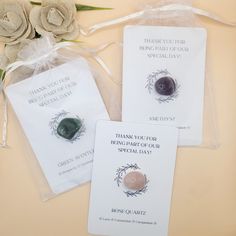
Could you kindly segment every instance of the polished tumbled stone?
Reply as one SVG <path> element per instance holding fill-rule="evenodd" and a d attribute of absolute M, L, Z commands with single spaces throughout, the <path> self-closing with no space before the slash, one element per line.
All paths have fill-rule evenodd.
<path fill-rule="evenodd" d="M 81 120 L 74 118 L 64 118 L 59 124 L 57 130 L 58 135 L 66 139 L 71 140 L 81 128 L 82 127 L 82 123 Z"/>
<path fill-rule="evenodd" d="M 140 190 L 144 188 L 146 184 L 146 176 L 141 173 L 137 171 L 134 171 L 129 173 L 124 177 L 124 181 L 123 182 L 125 187 L 131 190 L 136 190 L 134 191 Z"/>
<path fill-rule="evenodd" d="M 161 95 L 168 96 L 172 95 L 175 91 L 176 90 L 176 86 L 175 82 L 171 77 L 167 76 L 165 77 L 163 77 L 159 79 L 155 82 L 155 89 L 157 93 Z"/>

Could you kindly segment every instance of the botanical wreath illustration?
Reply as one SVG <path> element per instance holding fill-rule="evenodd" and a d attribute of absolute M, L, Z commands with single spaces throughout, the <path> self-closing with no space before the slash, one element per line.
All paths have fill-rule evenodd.
<path fill-rule="evenodd" d="M 86 130 L 84 123 L 84 119 L 83 121 L 79 116 L 75 115 L 71 115 L 69 112 L 63 111 L 54 116 L 50 122 L 49 125 L 51 130 L 51 134 L 56 136 L 56 137 L 61 139 L 63 136 L 58 132 L 58 128 L 63 120 L 64 118 L 64 121 L 66 117 L 70 117 L 67 119 L 76 119 L 80 124 L 80 128 L 74 131 L 72 130 L 73 134 L 69 137 L 64 138 L 64 140 L 69 141 L 67 142 L 73 143 L 81 138 L 84 134 Z"/>
<path fill-rule="evenodd" d="M 179 95 L 179 92 L 180 86 L 177 80 L 172 78 L 172 76 L 168 71 L 167 69 L 163 70 L 158 70 L 148 75 L 145 87 L 148 90 L 149 94 L 154 94 L 156 100 L 160 103 L 168 103 L 175 100 Z M 157 83 L 159 83 L 159 87 L 157 87 Z M 168 90 L 167 91 L 166 86 L 168 86 Z"/>
<path fill-rule="evenodd" d="M 116 172 L 116 176 L 114 180 L 119 188 L 123 186 L 122 185 L 123 179 L 126 174 L 131 171 L 139 170 L 141 169 L 136 163 L 134 164 L 127 164 L 118 168 Z M 145 184 L 141 189 L 135 190 L 126 190 L 128 189 L 123 190 L 123 191 L 127 197 L 138 197 L 136 196 L 141 195 L 147 192 L 148 188 L 148 184 L 149 180 L 147 179 L 146 175 L 144 175 L 145 179 L 146 179 Z"/>

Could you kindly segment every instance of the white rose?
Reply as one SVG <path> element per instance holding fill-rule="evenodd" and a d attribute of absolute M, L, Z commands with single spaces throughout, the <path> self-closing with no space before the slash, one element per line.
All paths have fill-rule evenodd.
<path fill-rule="evenodd" d="M 35 32 L 32 26 L 29 21 L 29 15 L 31 8 L 31 4 L 26 0 L 0 0 L 0 41 L 6 44 L 12 45 L 18 43 L 22 40 L 28 38 L 34 38 L 35 34 Z"/>
<path fill-rule="evenodd" d="M 36 31 L 38 33 L 41 35 L 44 35 L 48 33 L 52 33 L 58 42 L 63 39 L 68 40 L 72 40 L 77 38 L 79 34 L 79 27 L 76 21 L 76 9 L 75 2 L 71 0 L 42 0 L 41 6 L 35 6 L 32 10 L 30 14 L 30 20 Z"/>

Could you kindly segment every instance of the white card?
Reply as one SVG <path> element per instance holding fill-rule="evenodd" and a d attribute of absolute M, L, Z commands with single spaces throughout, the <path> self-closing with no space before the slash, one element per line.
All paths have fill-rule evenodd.
<path fill-rule="evenodd" d="M 90 201 L 89 217 L 88 224 L 89 233 L 99 235 L 110 235 L 114 236 L 131 235 L 142 236 L 146 235 L 151 236 L 167 236 L 171 198 L 176 156 L 177 140 L 178 128 L 153 125 L 149 124 L 126 123 L 105 121 L 99 121 L 97 125 L 92 179 Z M 125 186 L 124 182 L 128 175 L 139 172 L 139 174 L 145 182 L 141 182 L 137 189 L 130 186 Z"/>
<path fill-rule="evenodd" d="M 193 146 L 202 144 L 203 122 L 203 112 L 204 90 L 205 73 L 206 45 L 207 34 L 205 29 L 201 28 L 171 27 L 145 26 L 126 26 L 124 32 L 123 81 L 123 101 L 122 120 L 129 122 L 148 122 L 156 124 L 175 126 L 179 128 L 180 134 L 178 144 L 181 146 Z"/>
<path fill-rule="evenodd" d="M 97 120 L 102 119 L 108 120 L 109 118 L 104 104 L 91 73 L 87 63 L 84 59 L 77 59 L 17 83 L 6 88 L 6 93 L 10 101 L 28 140 L 52 191 L 57 194 L 68 190 L 90 180 L 94 149 L 94 143 L 95 129 Z"/>

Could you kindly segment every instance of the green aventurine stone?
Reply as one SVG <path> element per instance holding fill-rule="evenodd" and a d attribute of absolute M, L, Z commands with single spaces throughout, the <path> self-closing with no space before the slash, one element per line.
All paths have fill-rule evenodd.
<path fill-rule="evenodd" d="M 71 140 L 80 129 L 82 127 L 82 123 L 79 119 L 73 118 L 66 118 L 62 120 L 58 126 L 57 131 L 58 135 L 66 139 Z"/>

